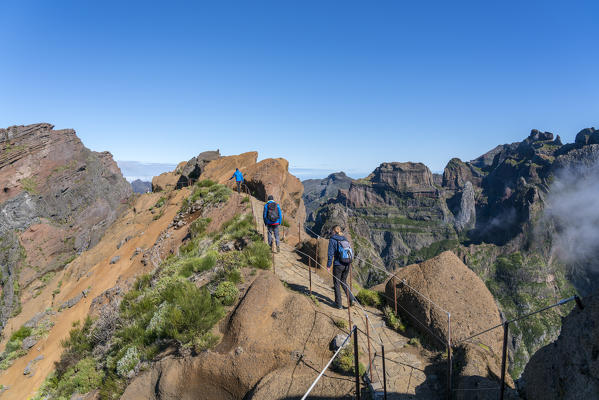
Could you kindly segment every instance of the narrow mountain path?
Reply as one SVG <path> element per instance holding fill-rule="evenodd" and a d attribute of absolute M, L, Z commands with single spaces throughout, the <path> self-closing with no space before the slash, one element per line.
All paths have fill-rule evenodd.
<path fill-rule="evenodd" d="M 388 399 L 414 399 L 416 395 L 420 399 L 436 399 L 445 397 L 444 369 L 434 365 L 431 359 L 432 355 L 418 346 L 408 344 L 409 338 L 400 334 L 386 326 L 383 313 L 377 308 L 353 306 L 351 310 L 351 320 L 359 329 L 360 361 L 369 369 L 366 318 L 367 313 L 370 322 L 371 350 L 373 361 L 373 387 L 382 394 L 383 373 L 381 351 L 381 341 L 385 345 Z M 309 296 L 309 274 L 308 267 L 290 243 L 282 242 L 280 251 L 274 257 L 276 275 L 291 289 Z M 349 318 L 347 309 L 340 310 L 335 307 L 332 277 L 322 268 L 312 268 L 312 293 L 315 304 L 324 312 L 336 320 L 342 320 L 347 324 Z M 255 221 L 259 231 L 262 231 L 262 215 L 264 203 L 251 196 L 251 204 Z M 298 242 L 294 236 L 293 241 Z M 347 306 L 345 299 L 343 304 Z"/>

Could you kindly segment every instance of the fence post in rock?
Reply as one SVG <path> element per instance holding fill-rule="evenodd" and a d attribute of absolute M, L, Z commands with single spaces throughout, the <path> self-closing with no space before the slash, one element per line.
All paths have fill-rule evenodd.
<path fill-rule="evenodd" d="M 272 255 L 272 259 L 273 273 L 275 273 L 276 275 L 275 262 L 275 254 L 273 251 Z"/>
<path fill-rule="evenodd" d="M 312 260 L 310 256 L 309 258 L 309 263 L 308 267 L 309 271 L 309 290 L 311 296 L 312 294 L 312 271 L 311 273 L 312 265 Z"/>
<path fill-rule="evenodd" d="M 348 326 L 352 326 L 351 312 L 350 293 L 349 288 L 346 292 L 347 297 L 348 321 L 349 323 Z M 343 282 L 342 284 L 344 284 Z"/>
<path fill-rule="evenodd" d="M 397 315 L 397 283 L 394 274 L 393 279 L 393 283 L 394 301 L 394 307 L 395 315 Z"/>
<path fill-rule="evenodd" d="M 501 377 L 500 396 L 500 400 L 504 400 L 505 384 L 506 363 L 507 359 L 507 348 L 509 328 L 509 320 L 504 323 L 504 332 L 503 343 L 502 356 Z"/>
<path fill-rule="evenodd" d="M 366 315 L 366 326 L 367 344 L 368 348 L 369 366 L 370 381 L 372 382 L 374 381 L 374 377 L 372 369 L 373 362 L 372 364 L 371 345 L 370 337 L 369 322 L 369 318 L 367 313 Z"/>
<path fill-rule="evenodd" d="M 301 222 L 298 222 L 298 246 L 301 242 Z"/>
<path fill-rule="evenodd" d="M 451 400 L 452 396 L 452 362 L 451 339 L 451 315 L 448 311 L 447 315 L 448 319 L 448 334 L 447 347 L 448 369 L 448 383 L 447 381 L 448 389 L 448 400 Z"/>
<path fill-rule="evenodd" d="M 319 254 L 319 239 L 317 236 L 316 241 L 316 251 L 315 255 L 316 267 L 318 266 Z"/>
<path fill-rule="evenodd" d="M 382 355 L 382 359 L 383 379 L 384 399 L 385 400 L 387 400 L 387 393 L 386 374 L 385 354 L 385 350 L 384 344 L 381 345 Z"/>
<path fill-rule="evenodd" d="M 359 358 L 358 339 L 358 335 L 357 326 L 353 326 L 354 336 L 354 365 L 355 373 L 356 395 L 356 399 L 359 400 L 361 399 L 360 387 L 359 378 L 360 380 L 359 371 Z"/>

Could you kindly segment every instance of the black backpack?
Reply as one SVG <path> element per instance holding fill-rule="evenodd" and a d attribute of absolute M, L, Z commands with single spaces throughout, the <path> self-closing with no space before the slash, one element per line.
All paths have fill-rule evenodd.
<path fill-rule="evenodd" d="M 274 202 L 269 202 L 267 206 L 267 219 L 272 223 L 276 222 L 279 218 L 279 214 L 278 210 L 277 203 L 273 201 Z"/>

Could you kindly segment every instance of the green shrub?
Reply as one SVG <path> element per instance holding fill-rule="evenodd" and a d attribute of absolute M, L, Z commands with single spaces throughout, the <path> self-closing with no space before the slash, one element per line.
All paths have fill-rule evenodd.
<path fill-rule="evenodd" d="M 236 268 L 234 268 L 229 272 L 227 276 L 227 280 L 235 284 L 243 283 L 243 279 L 240 270 Z"/>
<path fill-rule="evenodd" d="M 378 307 L 382 304 L 381 297 L 379 293 L 373 290 L 365 289 L 360 289 L 356 296 L 359 303 L 365 305 L 373 307 Z"/>
<path fill-rule="evenodd" d="M 229 198 L 232 192 L 228 187 L 207 180 L 197 182 L 192 193 L 188 198 L 183 201 L 182 210 L 187 210 L 190 205 L 201 199 L 204 205 L 213 205 L 226 202 Z"/>
<path fill-rule="evenodd" d="M 166 202 L 167 201 L 166 197 L 162 196 L 155 204 L 153 207 L 155 208 L 159 208 L 163 206 Z"/>
<path fill-rule="evenodd" d="M 281 224 L 284 228 L 285 227 L 289 228 L 290 226 L 289 222 L 284 218 L 283 217 Z"/>
<path fill-rule="evenodd" d="M 190 226 L 190 231 L 192 238 L 195 238 L 204 235 L 205 232 L 208 225 L 210 224 L 211 220 L 210 218 L 197 218 Z"/>
<path fill-rule="evenodd" d="M 215 297 L 221 300 L 222 303 L 227 306 L 233 305 L 237 299 L 239 292 L 237 288 L 234 283 L 227 281 L 222 281 L 217 287 L 214 294 Z"/>
<path fill-rule="evenodd" d="M 211 251 L 202 257 L 195 257 L 185 258 L 178 262 L 176 266 L 178 269 L 180 275 L 186 278 L 190 276 L 195 273 L 206 271 L 212 269 L 216 264 L 218 256 L 216 252 Z"/>
<path fill-rule="evenodd" d="M 193 344 L 194 350 L 198 353 L 209 349 L 215 346 L 219 342 L 219 337 L 210 332 L 206 332 L 197 336 L 194 340 Z"/>
<path fill-rule="evenodd" d="M 248 265 L 256 268 L 263 269 L 269 269 L 272 264 L 272 256 L 270 247 L 266 243 L 262 242 L 253 242 L 247 247 L 243 250 L 244 258 Z"/>
<path fill-rule="evenodd" d="M 410 338 L 407 343 L 410 345 L 416 346 L 420 346 L 421 344 L 419 338 L 415 337 L 411 338 Z"/>
<path fill-rule="evenodd" d="M 74 366 L 70 367 L 61 377 L 53 382 L 48 391 L 52 398 L 65 399 L 69 399 L 75 393 L 87 393 L 92 390 L 98 388 L 101 384 L 104 376 L 103 372 L 96 369 L 96 361 L 91 357 L 86 357 L 77 362 Z"/>
<path fill-rule="evenodd" d="M 396 315 L 389 305 L 384 308 L 385 321 L 389 327 L 399 332 L 403 333 L 406 331 L 406 327 L 399 316 Z"/>
<path fill-rule="evenodd" d="M 225 223 L 222 227 L 222 232 L 219 238 L 238 239 L 247 238 L 253 241 L 261 241 L 261 236 L 254 230 L 254 221 L 252 215 L 246 214 L 242 216 L 238 215 Z"/>
<path fill-rule="evenodd" d="M 334 325 L 338 328 L 342 330 L 344 330 L 347 328 L 348 324 L 346 320 L 344 319 L 338 319 L 334 320 Z"/>
<path fill-rule="evenodd" d="M 351 345 L 347 345 L 342 349 L 332 363 L 333 369 L 341 373 L 351 375 L 355 375 L 355 366 L 354 353 L 353 349 Z M 364 375 L 366 369 L 363 363 L 359 361 L 358 365 L 359 371 L 360 376 Z"/>
<path fill-rule="evenodd" d="M 205 180 L 201 180 L 196 183 L 196 186 L 200 188 L 206 188 L 211 187 L 216 185 L 216 182 L 215 182 L 211 180 L 207 179 Z"/>
<path fill-rule="evenodd" d="M 130 371 L 134 369 L 140 361 L 140 356 L 138 350 L 135 346 L 130 346 L 132 347 L 128 347 L 124 355 L 119 360 L 117 363 L 117 367 L 116 369 L 118 374 L 123 377 L 127 377 Z"/>

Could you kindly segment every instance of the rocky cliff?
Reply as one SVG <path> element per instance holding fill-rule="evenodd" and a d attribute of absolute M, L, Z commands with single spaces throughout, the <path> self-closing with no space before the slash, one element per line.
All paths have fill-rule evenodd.
<path fill-rule="evenodd" d="M 572 213 L 561 208 L 550 215 L 546 210 L 549 193 L 565 181 L 576 181 L 575 174 L 556 180 L 565 169 L 589 169 L 598 162 L 599 132 L 592 127 L 579 132 L 574 143 L 565 144 L 551 133 L 534 130 L 521 142 L 500 145 L 472 161 L 466 162 L 456 158 L 450 160 L 441 177 L 435 177 L 424 164 L 416 163 L 383 163 L 367 177 L 352 182 L 348 190 L 340 190 L 336 199 L 329 199 L 313 212 L 314 217 L 308 221 L 310 228 L 325 236 L 333 224 L 338 223 L 348 227 L 359 257 L 355 264 L 354 273 L 359 281 L 368 286 L 377 284 L 384 276 L 363 260 L 384 266 L 389 270 L 428 259 L 452 248 L 484 281 L 498 302 L 504 315 L 510 317 L 547 305 L 556 299 L 571 295 L 575 288 L 584 293 L 598 289 L 597 271 L 589 262 L 599 251 L 594 245 L 584 243 L 586 258 L 565 261 L 556 250 L 557 238 L 568 223 L 558 216 Z M 519 376 L 530 354 L 556 337 L 564 311 L 555 311 L 515 324 L 510 368 L 514 377 Z M 595 221 L 595 214 L 583 205 L 578 205 L 578 215 L 586 213 L 589 221 Z"/>
<path fill-rule="evenodd" d="M 323 179 L 309 179 L 302 182 L 304 189 L 303 199 L 305 204 L 308 221 L 313 221 L 315 216 L 313 213 L 315 211 L 330 199 L 336 198 L 340 190 L 348 190 L 353 180 L 343 172 L 330 174 L 330 175 Z"/>
<path fill-rule="evenodd" d="M 531 359 L 524 372 L 520 384 L 521 390 L 528 400 L 587 399 L 594 399 L 599 398 L 599 296 L 595 295 L 583 299 L 584 309 L 575 308 L 563 321 L 561 332 L 557 340 L 540 349 Z"/>
<path fill-rule="evenodd" d="M 127 202 L 132 193 L 131 187 L 122 176 L 118 167 L 108 152 L 97 153 L 85 148 L 73 130 L 54 130 L 52 125 L 43 123 L 26 126 L 14 126 L 0 130 L 0 244 L 2 248 L 0 259 L 2 282 L 2 305 L 0 309 L 0 323 L 3 327 L 8 317 L 20 312 L 22 302 L 37 296 L 51 276 L 66 265 L 79 253 L 94 246 L 100 239 L 105 231 L 127 206 Z"/>

